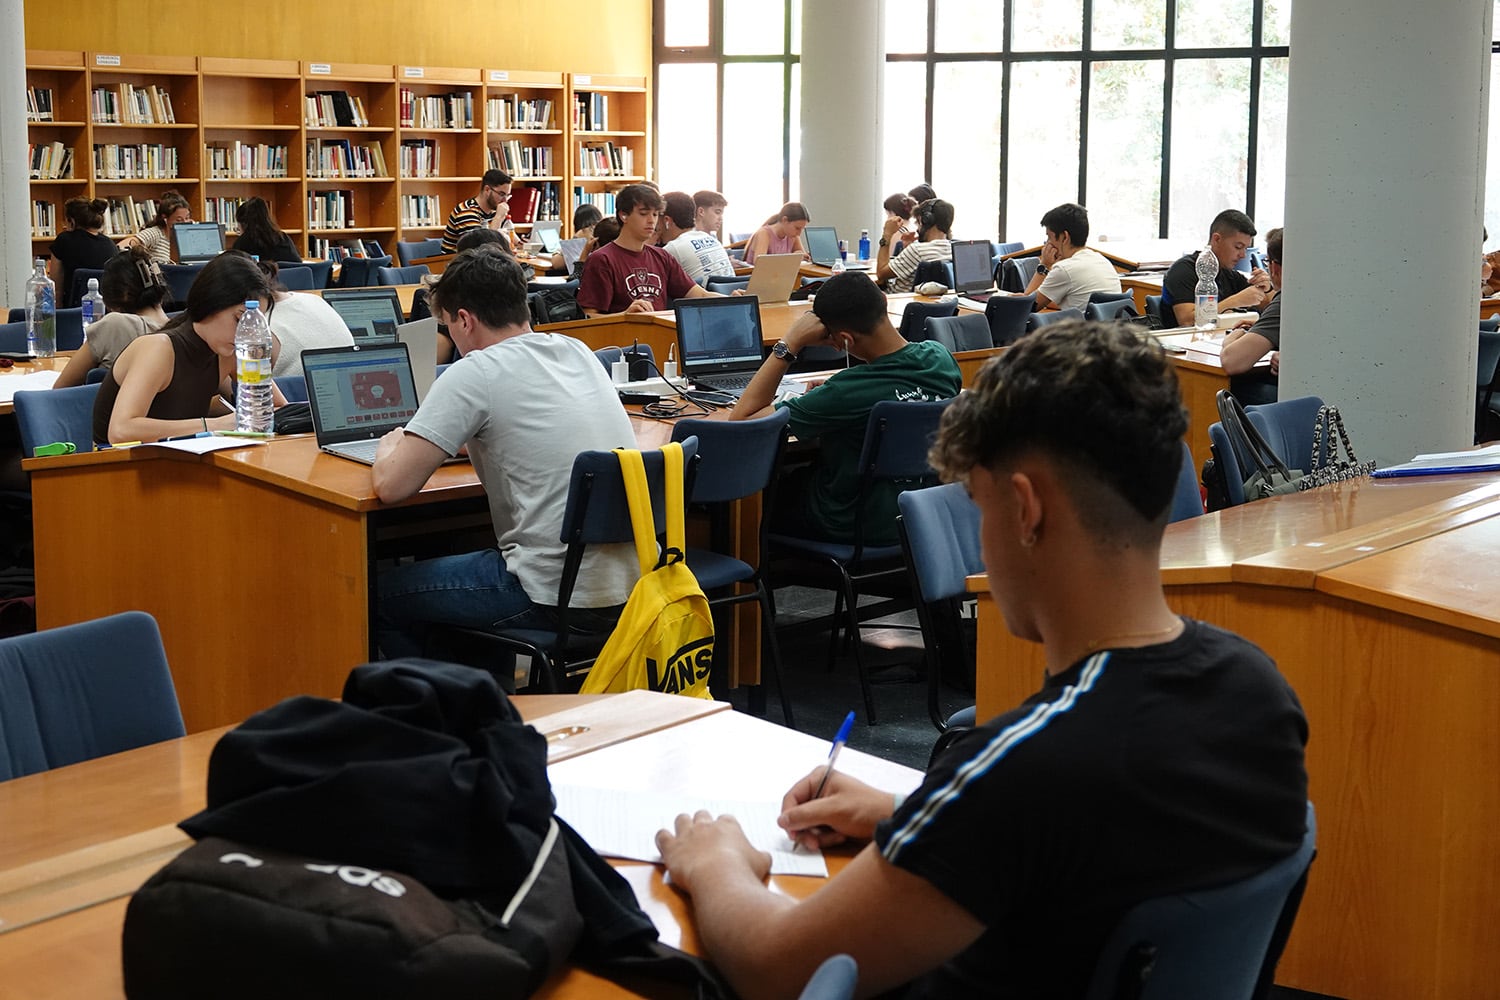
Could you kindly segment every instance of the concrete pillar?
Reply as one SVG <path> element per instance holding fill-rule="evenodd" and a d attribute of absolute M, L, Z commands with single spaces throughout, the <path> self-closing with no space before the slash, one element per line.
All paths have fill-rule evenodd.
<path fill-rule="evenodd" d="M 4 254 L 0 260 L 3 276 L 6 306 L 21 306 L 24 302 L 24 287 L 31 270 L 31 228 L 25 94 L 24 0 L 0 0 L 0 95 L 10 95 L 0 102 L 0 231 Z"/>
<path fill-rule="evenodd" d="M 1408 460 L 1416 453 L 1457 449 L 1472 443 L 1479 271 L 1485 171 L 1492 0 L 1318 0 L 1293 5 L 1288 113 L 1285 276 L 1280 399 L 1316 394 L 1342 408 L 1360 457 L 1387 464 Z"/>
<path fill-rule="evenodd" d="M 883 141 L 884 0 L 803 0 L 802 11 L 800 196 L 817 225 L 834 225 L 854 254 L 860 229 L 872 229 L 872 241 L 878 238 L 882 212 L 881 178 Z"/>

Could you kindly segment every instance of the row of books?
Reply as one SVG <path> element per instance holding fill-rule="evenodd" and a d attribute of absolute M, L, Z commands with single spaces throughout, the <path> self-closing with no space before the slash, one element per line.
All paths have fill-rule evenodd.
<path fill-rule="evenodd" d="M 402 227 L 437 227 L 446 225 L 446 218 L 443 214 L 438 196 L 414 194 L 400 196 L 400 217 Z"/>
<path fill-rule="evenodd" d="M 29 177 L 33 179 L 71 179 L 73 175 L 73 150 L 59 141 L 29 144 L 28 149 Z"/>
<path fill-rule="evenodd" d="M 377 144 L 360 144 L 342 139 L 308 139 L 306 146 L 306 161 L 307 177 L 311 179 L 323 179 L 343 177 L 360 178 L 385 178 L 390 176 L 386 167 L 381 147 Z"/>
<path fill-rule="evenodd" d="M 502 169 L 515 178 L 534 176 L 551 176 L 558 172 L 554 169 L 553 150 L 549 147 L 523 147 L 519 140 L 512 140 L 488 147 L 488 168 L 493 169 Z"/>
<path fill-rule="evenodd" d="M 175 146 L 142 143 L 138 144 L 93 144 L 93 176 L 97 180 L 174 179 L 179 176 L 179 151 Z"/>
<path fill-rule="evenodd" d="M 361 97 L 342 90 L 329 90 L 306 94 L 304 102 L 304 125 L 310 128 L 369 127 L 370 121 Z"/>
<path fill-rule="evenodd" d="M 554 181 L 531 185 L 517 185 L 513 187 L 510 205 L 511 209 L 510 216 L 513 223 L 526 224 L 541 220 L 555 220 L 560 219 L 559 187 Z"/>
<path fill-rule="evenodd" d="M 400 177 L 405 178 L 433 178 L 441 176 L 441 148 L 435 139 L 408 139 L 401 142 L 399 153 Z"/>
<path fill-rule="evenodd" d="M 500 97 L 491 97 L 486 100 L 486 128 L 490 130 L 511 129 L 553 129 L 553 100 L 544 98 L 523 98 L 518 93 Z"/>
<path fill-rule="evenodd" d="M 581 176 L 587 177 L 634 176 L 634 150 L 628 146 L 619 145 L 607 141 L 580 144 L 578 150 L 577 173 Z"/>
<path fill-rule="evenodd" d="M 205 147 L 205 159 L 208 169 L 208 176 L 213 179 L 268 178 L 288 178 L 288 146 L 233 141 L 223 145 L 210 144 Z"/>
<path fill-rule="evenodd" d="M 307 217 L 309 230 L 354 228 L 356 224 L 353 207 L 353 191 L 346 189 L 329 190 L 309 192 L 307 201 L 308 205 Z"/>
<path fill-rule="evenodd" d="M 456 92 L 443 95 L 419 96 L 404 86 L 399 93 L 399 118 L 401 127 L 414 128 L 433 128 L 470 129 L 474 127 L 474 113 L 473 94 L 469 92 Z"/>
<path fill-rule="evenodd" d="M 239 197 L 208 197 L 205 202 L 204 222 L 215 222 L 223 224 L 230 233 L 235 231 L 237 222 L 236 218 L 239 207 L 246 199 Z"/>
<path fill-rule="evenodd" d="M 34 200 L 31 205 L 31 220 L 32 238 L 56 237 L 57 232 L 56 226 L 57 206 L 50 201 Z"/>
<path fill-rule="evenodd" d="M 51 88 L 35 87 L 27 87 L 26 121 L 31 122 L 45 122 L 54 120 L 53 105 L 53 92 Z"/>
<path fill-rule="evenodd" d="M 345 239 L 335 240 L 323 237 L 310 237 L 309 242 L 309 259 L 320 259 L 338 262 L 352 258 L 369 258 L 378 244 L 372 241 L 368 243 L 357 239 Z"/>
<path fill-rule="evenodd" d="M 92 121 L 96 124 L 175 124 L 175 117 L 170 92 L 156 85 L 141 87 L 122 82 L 116 87 L 94 87 L 91 96 Z"/>
<path fill-rule="evenodd" d="M 574 102 L 572 126 L 575 130 L 596 131 L 609 131 L 609 94 L 590 91 L 579 91 L 574 93 Z"/>
<path fill-rule="evenodd" d="M 155 219 L 157 212 L 157 202 L 155 198 L 136 199 L 129 195 L 107 198 L 109 207 L 105 214 L 105 225 L 103 231 L 108 236 L 122 236 L 134 233 L 150 225 Z"/>
<path fill-rule="evenodd" d="M 575 210 L 579 206 L 586 204 L 593 205 L 606 217 L 615 215 L 615 195 L 611 192 L 587 192 L 581 187 L 574 187 L 573 192 L 573 199 Z"/>

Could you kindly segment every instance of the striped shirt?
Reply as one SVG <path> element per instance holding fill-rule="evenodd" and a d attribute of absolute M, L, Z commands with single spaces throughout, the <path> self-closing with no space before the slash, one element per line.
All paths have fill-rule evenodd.
<path fill-rule="evenodd" d="M 947 238 L 913 243 L 907 246 L 889 263 L 892 275 L 888 282 L 887 290 L 896 294 L 913 291 L 913 277 L 920 264 L 929 261 L 952 261 L 951 243 Z"/>

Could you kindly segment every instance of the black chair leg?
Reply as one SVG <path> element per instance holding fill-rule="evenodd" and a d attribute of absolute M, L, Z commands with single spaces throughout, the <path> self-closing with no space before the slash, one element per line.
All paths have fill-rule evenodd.
<path fill-rule="evenodd" d="M 781 657 L 774 619 L 774 605 L 771 600 L 769 587 L 762 580 L 757 580 L 756 586 L 760 605 L 764 638 L 769 655 L 762 654 L 762 664 L 769 663 L 777 687 L 786 727 L 795 728 L 793 712 L 782 669 Z M 766 678 L 762 675 L 761 682 L 751 691 L 752 707 L 758 694 L 759 700 L 759 715 L 765 715 L 765 688 Z"/>
<path fill-rule="evenodd" d="M 857 598 L 851 579 L 845 571 L 842 576 L 842 585 L 844 589 L 844 599 L 847 604 L 848 618 L 847 626 L 852 643 L 853 656 L 866 710 L 867 724 L 873 726 L 877 721 L 872 689 L 863 659 L 858 612 Z"/>
<path fill-rule="evenodd" d="M 844 592 L 836 589 L 834 606 L 831 618 L 829 645 L 826 668 L 827 672 L 832 673 L 835 669 L 838 656 L 838 647 L 841 629 L 840 619 L 843 612 Z"/>

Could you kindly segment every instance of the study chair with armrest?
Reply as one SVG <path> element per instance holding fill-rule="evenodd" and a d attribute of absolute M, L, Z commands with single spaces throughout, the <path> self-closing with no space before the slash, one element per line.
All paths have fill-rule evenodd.
<path fill-rule="evenodd" d="M 1487 439 L 1486 431 L 1497 381 L 1497 372 L 1500 368 L 1500 331 L 1486 329 L 1482 321 L 1478 335 L 1477 368 L 1477 390 L 1475 436 L 1475 444 L 1481 443 Z M 1500 329 L 1500 323 L 1495 323 L 1496 327 Z"/>
<path fill-rule="evenodd" d="M 143 612 L 134 611 L 0 641 L 0 780 L 6 780 L 183 736 L 185 731 L 160 634 L 154 619 Z"/>
<path fill-rule="evenodd" d="M 1248 461 L 1250 456 L 1240 456 L 1220 421 L 1209 424 L 1208 433 L 1217 473 L 1223 479 L 1226 506 L 1237 506 L 1245 503 L 1243 461 Z"/>
<path fill-rule="evenodd" d="M 92 417 L 94 404 L 100 388 L 98 383 L 65 388 L 17 392 L 14 396 L 14 409 L 20 432 L 23 454 L 32 458 L 38 446 L 59 442 L 71 442 L 79 453 L 94 451 Z"/>
<path fill-rule="evenodd" d="M 330 284 L 334 262 L 326 259 L 303 260 L 300 266 L 306 267 L 312 272 L 314 289 L 326 289 Z"/>
<path fill-rule="evenodd" d="M 1036 306 L 1035 294 L 1024 295 L 994 295 L 986 302 L 984 314 L 990 328 L 992 347 L 1010 346 L 1028 331 L 1027 323 Z"/>
<path fill-rule="evenodd" d="M 1015 293 L 1023 293 L 1034 276 L 1040 261 L 1036 255 L 1026 257 L 1008 257 L 1002 260 L 999 287 L 1003 290 Z"/>
<path fill-rule="evenodd" d="M 946 301 L 928 302 L 909 301 L 904 308 L 899 328 L 900 335 L 909 342 L 918 342 L 926 339 L 927 335 L 925 325 L 928 318 L 954 316 L 958 313 L 957 301 L 951 299 Z"/>
<path fill-rule="evenodd" d="M 1315 395 L 1271 403 L 1254 405 L 1245 408 L 1252 424 L 1274 451 L 1290 469 L 1311 472 L 1314 459 L 1314 427 L 1318 411 L 1323 405 L 1323 400 Z M 1328 453 L 1329 443 L 1324 441 L 1324 456 Z"/>
<path fill-rule="evenodd" d="M 275 377 L 273 380 L 288 403 L 295 402 L 308 402 L 308 397 L 304 374 L 294 374 Z"/>
<path fill-rule="evenodd" d="M 57 308 L 55 318 L 56 349 L 60 351 L 75 350 L 81 347 L 84 341 L 81 307 Z M 20 324 L 23 332 L 21 351 L 26 351 L 24 333 L 26 318 L 25 308 L 14 307 L 9 310 L 8 324 Z"/>
<path fill-rule="evenodd" d="M 311 268 L 300 265 L 289 265 L 278 268 L 276 280 L 289 291 L 310 291 L 314 289 L 314 274 Z"/>
<path fill-rule="evenodd" d="M 992 349 L 993 343 L 989 324 L 984 316 L 973 312 L 966 312 L 954 316 L 929 318 L 925 324 L 926 339 L 939 342 L 952 353 L 967 351 Z"/>
<path fill-rule="evenodd" d="M 416 241 L 396 241 L 397 258 L 401 267 L 410 266 L 414 260 L 440 255 L 442 251 L 442 240 L 440 236 Z"/>
<path fill-rule="evenodd" d="M 1146 315 L 1154 329 L 1168 329 L 1177 326 L 1174 316 L 1172 323 L 1166 322 L 1161 295 L 1146 295 L 1145 300 Z"/>
<path fill-rule="evenodd" d="M 767 664 L 778 689 L 785 725 L 795 727 L 792 705 L 785 686 L 772 591 L 766 576 L 768 519 L 765 515 L 773 504 L 791 413 L 783 407 L 766 416 L 744 421 L 682 419 L 674 424 L 671 437 L 675 442 L 697 437 L 699 461 L 688 502 L 708 507 L 710 548 L 689 547 L 685 559 L 715 610 L 751 601 L 759 602 L 765 651 L 761 661 Z M 757 529 L 757 566 L 732 554 L 731 504 L 757 494 L 761 496 L 761 515 Z M 720 684 L 727 665 L 726 630 L 716 624 L 713 683 Z M 764 681 L 751 692 L 752 708 L 762 715 L 765 711 Z M 738 584 L 749 588 L 736 593 Z"/>
<path fill-rule="evenodd" d="M 24 353 L 28 350 L 26 324 L 24 320 L 20 322 L 12 321 L 0 325 L 0 351 L 8 353 Z"/>
<path fill-rule="evenodd" d="M 413 266 L 395 267 L 383 266 L 375 268 L 377 284 L 381 286 L 395 286 L 420 283 L 431 271 L 426 265 L 411 265 Z"/>
<path fill-rule="evenodd" d="M 719 275 L 712 275 L 707 278 L 706 290 L 726 295 L 738 290 L 743 290 L 747 289 L 750 281 L 750 277 L 734 277 Z"/>
<path fill-rule="evenodd" d="M 1180 467 L 1168 521 L 1172 523 L 1204 515 L 1203 499 L 1199 482 L 1199 472 L 1196 468 L 1191 449 L 1186 442 L 1182 442 L 1182 463 Z"/>
<path fill-rule="evenodd" d="M 1055 323 L 1084 318 L 1084 313 L 1077 309 L 1065 309 L 1051 312 L 1039 312 L 1031 314 L 1027 321 L 1027 332 L 1032 332 L 1045 326 Z"/>
<path fill-rule="evenodd" d="M 206 264 L 184 264 L 164 263 L 159 266 L 168 287 L 170 303 L 175 304 L 180 308 L 185 306 L 190 288 Z"/>
<path fill-rule="evenodd" d="M 1133 299 L 1128 295 L 1122 299 L 1099 302 L 1090 301 L 1084 308 L 1084 318 L 1094 321 L 1114 321 L 1124 318 L 1133 318 L 1137 315 L 1134 306 Z"/>
<path fill-rule="evenodd" d="M 392 257 L 388 255 L 376 258 L 347 257 L 340 262 L 340 271 L 337 286 L 341 288 L 366 287 L 378 284 L 378 273 L 380 268 L 389 268 L 392 264 Z"/>
<path fill-rule="evenodd" d="M 943 285 L 944 289 L 952 289 L 956 286 L 951 261 L 935 260 L 919 262 L 912 278 L 912 285 L 914 289 L 928 282 L 935 282 Z"/>

